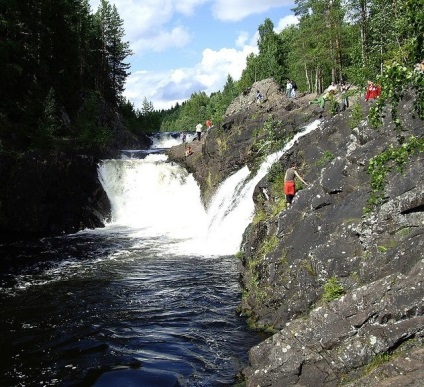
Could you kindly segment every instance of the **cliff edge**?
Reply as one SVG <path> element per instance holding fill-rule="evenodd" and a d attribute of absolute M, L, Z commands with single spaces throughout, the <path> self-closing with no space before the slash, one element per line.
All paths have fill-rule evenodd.
<path fill-rule="evenodd" d="M 316 119 L 320 120 L 319 128 L 299 139 L 255 189 L 256 216 L 245 232 L 240 254 L 240 268 L 243 297 L 239 311 L 247 316 L 253 327 L 274 332 L 269 338 L 249 351 L 250 365 L 242 372 L 248 386 L 336 386 L 342 384 L 353 386 L 419 386 L 423 379 L 424 291 L 424 203 L 423 122 L 411 114 L 414 96 L 406 95 L 400 106 L 400 118 L 404 124 L 404 133 L 397 132 L 387 115 L 379 131 L 370 127 L 367 114 L 373 102 L 365 103 L 359 94 L 352 98 L 350 106 L 346 111 L 337 111 L 337 103 L 327 103 L 323 109 L 309 103 L 314 96 L 304 95 L 295 100 L 289 99 L 269 80 L 254 85 L 230 106 L 227 117 L 219 127 L 212 128 L 196 146 L 195 153 L 185 159 L 182 147 L 176 147 L 169 152 L 171 159 L 182 163 L 193 172 L 200 184 L 206 202 L 220 182 L 233 171 L 246 164 L 253 170 L 263 155 L 263 149 L 271 142 L 286 141 L 304 126 Z M 293 206 L 281 208 L 282 194 L 275 189 L 276 171 L 281 175 L 293 161 L 298 163 L 300 173 L 309 184 L 297 192 Z M 269 90 L 261 104 L 254 103 L 255 89 Z M 381 180 L 381 192 L 375 193 L 371 187 L 371 178 Z M 414 152 L 410 149 L 415 140 L 419 144 Z"/>

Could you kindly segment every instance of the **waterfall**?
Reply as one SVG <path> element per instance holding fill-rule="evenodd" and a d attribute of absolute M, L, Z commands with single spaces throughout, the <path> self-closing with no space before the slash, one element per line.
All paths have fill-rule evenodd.
<path fill-rule="evenodd" d="M 99 166 L 99 178 L 111 202 L 112 210 L 112 219 L 110 227 L 128 227 L 135 238 L 161 238 L 172 241 L 172 252 L 181 254 L 224 255 L 236 254 L 240 246 L 243 232 L 252 219 L 254 211 L 254 205 L 252 197 L 255 186 L 266 174 L 270 166 L 282 156 L 298 139 L 319 127 L 319 121 L 314 121 L 300 132 L 279 151 L 268 156 L 262 164 L 256 174 L 252 177 L 247 165 L 228 177 L 220 186 L 207 208 L 202 205 L 200 197 L 200 190 L 193 176 L 181 167 L 167 160 L 167 156 L 162 154 L 151 154 L 143 159 L 128 159 L 104 160 Z"/>
<path fill-rule="evenodd" d="M 163 133 L 156 133 L 151 137 L 152 141 L 151 149 L 164 149 L 176 146 L 182 143 L 180 136 L 180 132 L 167 132 Z M 186 142 L 190 142 L 195 138 L 196 134 L 193 132 L 186 132 Z"/>

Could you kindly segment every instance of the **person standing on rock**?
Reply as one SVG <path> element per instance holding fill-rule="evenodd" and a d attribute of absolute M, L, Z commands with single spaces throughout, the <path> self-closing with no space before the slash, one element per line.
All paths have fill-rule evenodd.
<path fill-rule="evenodd" d="M 202 127 L 202 123 L 201 125 L 200 123 L 196 125 L 196 129 L 197 139 L 199 142 L 201 139 Z"/>
<path fill-rule="evenodd" d="M 296 99 L 297 95 L 297 85 L 295 81 L 293 80 L 291 80 L 291 86 L 292 84 L 291 93 L 291 98 L 292 98 Z"/>
<path fill-rule="evenodd" d="M 287 79 L 286 86 L 286 96 L 287 98 L 291 98 L 292 89 L 292 85 L 291 80 Z"/>
<path fill-rule="evenodd" d="M 183 145 L 186 141 L 186 134 L 183 130 L 183 132 L 181 132 L 180 137 L 182 141 Z"/>
<path fill-rule="evenodd" d="M 263 97 L 259 90 L 257 90 L 256 102 L 260 104 L 262 102 L 263 98 Z"/>
<path fill-rule="evenodd" d="M 306 185 L 308 185 L 302 177 L 298 174 L 297 169 L 297 165 L 296 163 L 292 163 L 291 167 L 287 169 L 286 174 L 285 172 L 284 187 L 284 194 L 285 192 L 287 206 L 290 206 L 292 202 L 296 192 L 295 177 L 296 177 Z"/>

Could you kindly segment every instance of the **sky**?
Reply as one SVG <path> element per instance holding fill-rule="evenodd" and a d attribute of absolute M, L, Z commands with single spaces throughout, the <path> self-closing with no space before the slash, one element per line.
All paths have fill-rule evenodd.
<path fill-rule="evenodd" d="M 108 0 L 109 4 L 116 5 L 119 14 L 124 23 L 123 27 L 126 34 L 123 40 L 129 42 L 133 55 L 127 58 L 125 62 L 131 65 L 125 87 L 124 96 L 140 110 L 144 99 L 152 103 L 155 110 L 168 109 L 189 99 L 193 93 L 204 92 L 208 95 L 223 89 L 229 74 L 236 81 L 240 79 L 241 74 L 246 64 L 246 57 L 251 53 L 257 53 L 258 27 L 268 18 L 272 21 L 276 32 L 280 32 L 286 26 L 297 23 L 297 19 L 291 10 L 294 6 L 294 0 Z M 100 0 L 89 0 L 93 13 L 97 10 Z"/>

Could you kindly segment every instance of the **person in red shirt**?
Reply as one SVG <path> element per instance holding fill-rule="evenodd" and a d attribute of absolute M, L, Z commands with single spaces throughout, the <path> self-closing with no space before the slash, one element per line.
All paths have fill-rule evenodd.
<path fill-rule="evenodd" d="M 367 88 L 365 97 L 365 101 L 367 101 L 375 99 L 379 97 L 381 93 L 381 86 L 371 81 L 368 81 L 367 84 Z"/>
<path fill-rule="evenodd" d="M 296 189 L 295 178 L 296 177 L 306 185 L 308 185 L 304 179 L 298 174 L 297 169 L 297 165 L 296 163 L 292 163 L 290 168 L 288 168 L 285 174 L 284 183 L 284 193 L 286 197 L 286 202 L 287 206 L 290 206 L 296 193 Z"/>
<path fill-rule="evenodd" d="M 209 131 L 210 127 L 211 129 L 212 123 L 209 119 L 205 121 L 207 122 L 206 123 L 207 131 Z"/>

